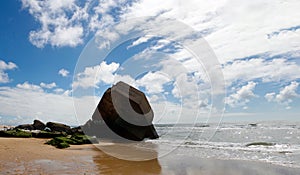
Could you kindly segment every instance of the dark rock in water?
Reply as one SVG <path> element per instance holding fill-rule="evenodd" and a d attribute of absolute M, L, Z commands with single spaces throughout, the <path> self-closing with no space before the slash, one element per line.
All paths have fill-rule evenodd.
<path fill-rule="evenodd" d="M 154 115 L 150 105 L 145 96 L 144 93 L 123 82 L 119 82 L 111 88 L 110 88 L 105 92 L 96 109 L 92 117 L 92 120 L 89 120 L 82 128 L 87 135 L 94 135 L 100 138 L 110 138 L 114 139 L 120 136 L 127 139 L 131 140 L 140 141 L 146 138 L 155 139 L 159 137 L 152 123 Z"/>
<path fill-rule="evenodd" d="M 34 120 L 33 125 L 33 126 L 35 129 L 36 130 L 44 130 L 46 127 L 46 125 L 42 122 L 38 120 Z"/>
<path fill-rule="evenodd" d="M 16 127 L 15 128 L 15 129 L 19 129 L 30 130 L 35 130 L 34 126 L 31 124 L 22 124 L 24 125 L 20 125 Z"/>
<path fill-rule="evenodd" d="M 72 131 L 70 126 L 64 124 L 51 122 L 48 122 L 46 125 L 46 127 L 50 128 L 52 132 L 58 131 L 56 132 L 62 132 L 71 133 Z"/>
<path fill-rule="evenodd" d="M 252 142 L 254 143 L 250 143 L 245 145 L 246 147 L 253 146 L 274 146 L 275 144 L 274 143 L 264 142 Z"/>
<path fill-rule="evenodd" d="M 250 123 L 249 126 L 253 127 L 257 127 L 257 124 L 255 123 Z"/>

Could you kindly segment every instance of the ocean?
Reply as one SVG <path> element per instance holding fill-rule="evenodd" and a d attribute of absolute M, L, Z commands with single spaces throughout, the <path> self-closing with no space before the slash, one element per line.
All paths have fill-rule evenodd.
<path fill-rule="evenodd" d="M 160 138 L 156 140 L 147 140 L 146 142 L 153 144 L 157 146 L 158 157 L 162 157 L 172 153 L 176 149 L 176 154 L 180 154 L 190 156 L 202 158 L 208 158 L 226 160 L 244 160 L 268 163 L 285 166 L 287 167 L 300 168 L 300 122 L 277 121 L 273 122 L 245 123 L 232 123 L 210 124 L 196 124 L 195 126 L 186 124 L 172 125 L 155 125 L 156 130 L 160 136 Z M 254 145 L 246 145 L 251 143 Z"/>

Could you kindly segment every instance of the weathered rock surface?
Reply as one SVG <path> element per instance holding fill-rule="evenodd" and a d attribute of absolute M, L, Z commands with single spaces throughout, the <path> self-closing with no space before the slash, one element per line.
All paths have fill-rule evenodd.
<path fill-rule="evenodd" d="M 81 127 L 79 126 L 77 127 L 71 128 L 71 133 L 74 134 L 78 134 L 83 135 L 84 133 Z"/>
<path fill-rule="evenodd" d="M 86 124 L 82 126 L 83 131 L 88 135 L 94 135 L 100 138 L 110 138 L 115 139 L 119 137 L 125 138 L 131 140 L 140 141 L 146 138 L 155 139 L 159 137 L 152 123 L 154 115 L 152 109 L 143 92 L 142 92 L 123 82 L 119 82 L 111 88 L 110 88 L 105 92 L 96 109 L 92 117 L 92 120 L 89 120 Z"/>
<path fill-rule="evenodd" d="M 42 122 L 38 120 L 34 120 L 33 125 L 33 126 L 35 129 L 36 130 L 44 130 L 46 127 L 46 125 Z"/>
<path fill-rule="evenodd" d="M 46 127 L 50 128 L 52 132 L 62 132 L 71 133 L 72 131 L 70 126 L 64 124 L 51 122 L 48 122 L 46 125 Z"/>
<path fill-rule="evenodd" d="M 33 124 L 23 124 L 16 127 L 14 128 L 18 129 L 31 130 L 44 130 L 46 126 L 44 123 L 38 120 L 34 120 Z"/>
<path fill-rule="evenodd" d="M 31 124 L 24 124 L 20 125 L 19 124 L 16 128 L 15 126 L 15 129 L 19 129 L 30 130 L 35 130 L 34 126 Z"/>

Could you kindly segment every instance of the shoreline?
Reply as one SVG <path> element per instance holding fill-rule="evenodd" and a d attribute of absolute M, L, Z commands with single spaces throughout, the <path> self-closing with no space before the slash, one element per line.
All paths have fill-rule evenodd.
<path fill-rule="evenodd" d="M 191 157 L 180 154 L 176 151 L 164 157 L 147 161 L 133 161 L 121 160 L 114 157 L 110 156 L 99 150 L 93 144 L 83 145 L 72 145 L 71 147 L 64 149 L 58 149 L 52 146 L 44 144 L 49 139 L 27 138 L 0 138 L 0 174 L 115 174 L 119 173 L 126 174 L 197 174 L 209 174 L 225 175 L 230 174 L 234 175 L 245 174 L 270 174 L 279 175 L 300 174 L 300 169 L 251 161 L 237 160 L 227 160 L 205 159 L 195 157 Z"/>

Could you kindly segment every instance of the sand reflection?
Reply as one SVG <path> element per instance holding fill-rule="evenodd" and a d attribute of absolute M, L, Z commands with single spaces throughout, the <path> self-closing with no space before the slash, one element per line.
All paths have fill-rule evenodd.
<path fill-rule="evenodd" d="M 158 159 L 154 159 L 145 161 L 132 161 L 119 159 L 104 153 L 99 155 L 98 155 L 93 158 L 95 165 L 97 165 L 99 172 L 99 174 L 125 174 L 123 175 L 129 174 L 127 175 L 136 174 L 145 174 L 143 175 L 152 174 L 160 174 L 161 172 L 161 167 L 159 163 Z"/>

